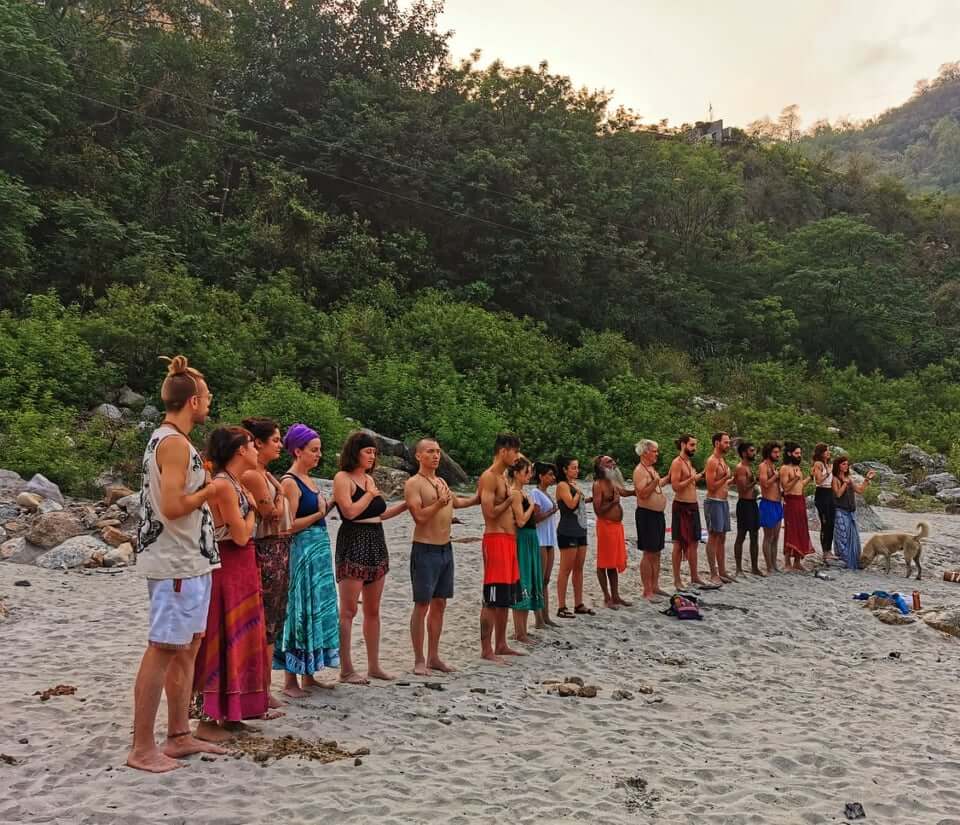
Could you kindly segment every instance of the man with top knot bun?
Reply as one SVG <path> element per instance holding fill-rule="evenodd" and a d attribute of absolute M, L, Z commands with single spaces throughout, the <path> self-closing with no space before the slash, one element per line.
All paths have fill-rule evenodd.
<path fill-rule="evenodd" d="M 134 691 L 134 737 L 126 765 L 143 771 L 161 773 L 184 766 L 176 759 L 197 753 L 225 753 L 224 749 L 194 737 L 189 725 L 188 714 L 197 650 L 206 627 L 211 591 L 211 572 L 220 566 L 212 515 L 207 502 L 213 492 L 201 459 L 188 437 L 191 429 L 207 420 L 212 396 L 202 374 L 189 365 L 186 357 L 179 355 L 171 359 L 160 391 L 166 416 L 150 437 L 143 459 L 143 479 L 137 565 L 146 578 L 150 603 L 150 623 L 147 648 L 138 671 Z M 154 727 L 162 691 L 166 690 L 168 709 L 167 738 L 161 748 L 154 740 Z"/>

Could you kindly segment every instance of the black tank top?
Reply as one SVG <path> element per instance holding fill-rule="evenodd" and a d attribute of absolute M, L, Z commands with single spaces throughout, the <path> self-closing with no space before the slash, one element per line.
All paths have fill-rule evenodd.
<path fill-rule="evenodd" d="M 557 531 L 559 535 L 579 537 L 585 534 L 585 529 L 581 526 L 578 513 L 579 507 L 570 508 L 563 500 L 558 491 L 557 498 L 557 503 L 560 515 Z M 574 488 L 567 482 L 560 482 L 570 485 L 572 495 L 580 491 Z"/>
<path fill-rule="evenodd" d="M 353 518 L 348 518 L 341 510 L 341 516 L 344 522 L 362 521 L 378 517 L 384 513 L 386 509 L 386 502 L 381 495 L 373 498 L 362 512 Z M 356 488 L 351 495 L 351 502 L 357 502 L 362 498 L 366 491 L 362 489 L 351 480 Z"/>
<path fill-rule="evenodd" d="M 535 529 L 535 517 L 536 513 L 534 509 L 525 522 L 517 525 L 518 529 L 526 529 L 528 528 Z M 528 498 L 524 495 L 522 495 L 523 510 L 525 510 L 530 506 Z"/>

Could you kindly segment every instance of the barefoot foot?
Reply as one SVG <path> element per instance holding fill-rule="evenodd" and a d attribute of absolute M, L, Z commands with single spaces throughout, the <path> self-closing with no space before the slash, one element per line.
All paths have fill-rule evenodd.
<path fill-rule="evenodd" d="M 499 666 L 508 666 L 508 662 L 502 658 L 491 651 L 492 652 L 486 653 L 482 653 L 481 656 L 482 659 L 489 661 Z"/>
<path fill-rule="evenodd" d="M 269 695 L 268 708 L 273 709 L 283 707 L 284 704 L 281 700 L 274 696 L 272 692 Z"/>
<path fill-rule="evenodd" d="M 388 673 L 379 668 L 374 669 L 369 669 L 367 674 L 368 678 L 384 681 L 392 681 L 396 679 L 396 676 Z"/>
<path fill-rule="evenodd" d="M 164 754 L 158 747 L 154 746 L 153 750 L 142 752 L 136 752 L 131 750 L 126 761 L 126 766 L 139 770 L 152 773 L 159 773 L 168 772 L 185 766 L 184 764 Z"/>
<path fill-rule="evenodd" d="M 342 683 L 354 685 L 369 685 L 369 680 L 358 673 L 354 671 L 349 673 L 342 673 L 338 679 Z"/>
<path fill-rule="evenodd" d="M 457 672 L 455 668 L 447 664 L 439 658 L 431 658 L 428 663 L 428 667 L 432 670 L 444 673 L 452 673 Z"/>
<path fill-rule="evenodd" d="M 506 645 L 504 645 L 496 649 L 495 653 L 499 656 L 523 656 L 527 654 L 523 652 L 513 649 Z"/>
<path fill-rule="evenodd" d="M 234 737 L 231 733 L 216 723 L 210 722 L 200 722 L 197 727 L 193 735 L 195 739 L 213 743 L 221 743 L 231 741 Z"/>
<path fill-rule="evenodd" d="M 290 698 L 296 699 L 305 698 L 310 695 L 308 691 L 303 689 L 297 685 L 292 685 L 283 689 L 283 694 Z"/>
<path fill-rule="evenodd" d="M 191 733 L 182 736 L 168 737 L 163 748 L 163 753 L 167 756 L 173 758 L 183 757 L 199 753 L 204 753 L 221 755 L 226 754 L 227 750 L 211 742 L 196 738 Z"/>

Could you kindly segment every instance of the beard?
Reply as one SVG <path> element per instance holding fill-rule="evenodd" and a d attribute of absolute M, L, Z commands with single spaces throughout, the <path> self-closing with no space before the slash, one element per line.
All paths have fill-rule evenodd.
<path fill-rule="evenodd" d="M 608 468 L 604 468 L 603 474 L 604 478 L 612 483 L 616 486 L 621 488 L 625 488 L 626 484 L 623 474 L 618 466 Z"/>
<path fill-rule="evenodd" d="M 798 465 L 801 463 L 801 459 L 789 454 L 783 456 L 783 463 L 790 465 Z"/>
<path fill-rule="evenodd" d="M 692 458 L 696 453 L 696 448 L 691 449 L 689 448 L 685 448 L 684 452 L 685 452 L 686 456 Z"/>

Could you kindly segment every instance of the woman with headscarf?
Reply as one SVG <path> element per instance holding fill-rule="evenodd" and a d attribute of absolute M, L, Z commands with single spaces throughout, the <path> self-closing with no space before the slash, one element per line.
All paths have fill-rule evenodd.
<path fill-rule="evenodd" d="M 330 541 L 325 520 L 328 505 L 310 471 L 317 467 L 322 456 L 322 444 L 319 435 L 307 425 L 296 423 L 289 428 L 284 437 L 284 448 L 293 458 L 293 463 L 281 479 L 281 486 L 293 517 L 291 530 L 289 590 L 285 623 L 275 646 L 274 665 L 285 670 L 284 694 L 296 699 L 305 696 L 310 689 L 318 687 L 331 688 L 333 684 L 316 681 L 314 674 L 325 668 L 339 667 L 339 615 Z"/>

